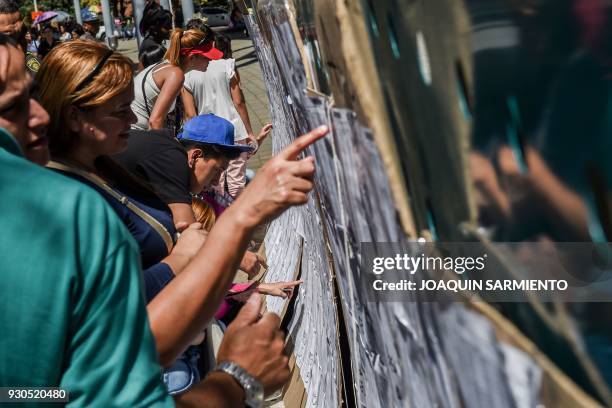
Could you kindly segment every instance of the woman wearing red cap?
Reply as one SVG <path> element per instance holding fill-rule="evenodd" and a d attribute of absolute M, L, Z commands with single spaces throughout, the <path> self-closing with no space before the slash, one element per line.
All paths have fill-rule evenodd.
<path fill-rule="evenodd" d="M 168 128 L 178 131 L 182 117 L 176 108 L 176 103 L 184 82 L 184 73 L 190 70 L 200 59 L 213 60 L 222 58 L 223 54 L 213 46 L 213 38 L 208 38 L 204 32 L 196 29 L 186 30 L 176 29 L 172 32 L 169 48 L 162 62 L 147 68 L 138 74 L 134 79 L 135 98 L 131 106 L 132 110 L 137 117 L 137 121 L 131 128 L 143 130 Z"/>

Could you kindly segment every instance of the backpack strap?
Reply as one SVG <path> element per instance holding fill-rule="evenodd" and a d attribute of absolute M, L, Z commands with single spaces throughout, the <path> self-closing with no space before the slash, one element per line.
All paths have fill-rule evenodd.
<path fill-rule="evenodd" d="M 147 78 L 149 75 L 160 63 L 158 63 L 154 65 L 145 73 L 141 86 L 141 88 L 146 109 L 149 119 L 151 115 L 151 111 L 148 104 L 148 100 L 146 95 L 146 91 L 145 87 Z"/>
<path fill-rule="evenodd" d="M 174 245 L 172 236 L 168 230 L 155 218 L 131 202 L 127 196 L 121 194 L 117 191 L 109 186 L 107 182 L 100 177 L 94 174 L 66 164 L 55 161 L 50 161 L 46 167 L 58 170 L 78 175 L 96 185 L 102 189 L 113 198 L 125 206 L 143 220 L 157 232 L 164 242 L 167 248 L 169 255 Z"/>

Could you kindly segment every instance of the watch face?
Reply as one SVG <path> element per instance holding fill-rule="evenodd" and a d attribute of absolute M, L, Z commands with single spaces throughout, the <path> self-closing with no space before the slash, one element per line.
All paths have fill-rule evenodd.
<path fill-rule="evenodd" d="M 246 389 L 247 399 L 246 401 L 247 405 L 251 406 L 260 407 L 263 402 L 264 398 L 264 394 L 263 387 L 258 383 L 254 384 L 250 383 Z"/>
<path fill-rule="evenodd" d="M 264 394 L 263 389 L 260 385 L 259 387 L 255 387 L 257 388 L 257 392 L 255 394 L 255 398 L 260 401 L 263 401 L 264 397 Z"/>

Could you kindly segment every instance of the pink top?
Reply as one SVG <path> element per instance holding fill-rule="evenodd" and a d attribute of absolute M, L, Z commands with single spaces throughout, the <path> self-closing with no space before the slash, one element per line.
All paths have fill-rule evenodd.
<path fill-rule="evenodd" d="M 247 283 L 232 284 L 229 290 L 229 295 L 236 294 L 245 291 L 249 289 L 253 286 L 254 282 L 245 282 Z M 232 309 L 232 305 L 225 299 L 215 314 L 215 318 L 222 319 Z"/>

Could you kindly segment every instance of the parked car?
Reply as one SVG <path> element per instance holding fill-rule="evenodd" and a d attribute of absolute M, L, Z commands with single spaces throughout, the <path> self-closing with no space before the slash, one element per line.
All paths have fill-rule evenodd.
<path fill-rule="evenodd" d="M 116 50 L 118 47 L 118 41 L 120 37 L 120 33 L 115 27 L 114 30 L 114 36 L 110 38 L 107 37 L 105 27 L 102 25 L 99 30 L 96 36 L 96 37 L 99 41 L 103 42 L 111 48 L 111 49 Z"/>
<path fill-rule="evenodd" d="M 202 16 L 207 19 L 207 23 L 210 27 L 221 26 L 225 26 L 229 25 L 230 21 L 230 13 L 226 10 L 222 8 L 216 7 L 202 7 L 200 11 Z"/>
<path fill-rule="evenodd" d="M 96 36 L 97 39 L 101 41 L 105 41 L 107 36 L 106 33 L 105 26 L 103 25 L 101 25 L 98 32 Z M 119 38 L 120 38 L 120 33 L 115 27 L 114 29 L 114 37 Z"/>

